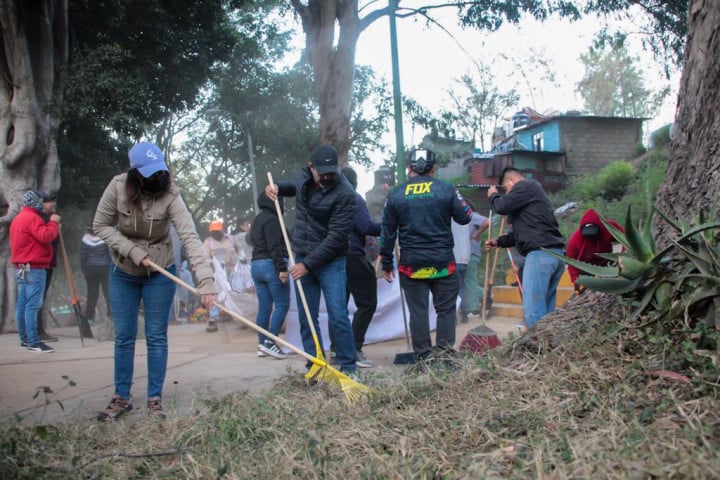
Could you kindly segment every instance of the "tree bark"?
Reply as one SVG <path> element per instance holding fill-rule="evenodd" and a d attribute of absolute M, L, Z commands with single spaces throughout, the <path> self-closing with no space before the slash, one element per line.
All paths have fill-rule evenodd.
<path fill-rule="evenodd" d="M 707 212 L 718 212 L 718 194 L 720 190 L 720 116 L 717 111 L 720 106 L 720 2 L 716 0 L 693 0 L 690 5 L 688 29 L 684 65 L 672 138 L 669 148 L 668 170 L 657 196 L 656 206 L 674 218 L 690 221 L 697 217 L 701 209 Z M 668 228 L 660 222 L 656 227 L 662 244 L 667 243 Z"/>
<path fill-rule="evenodd" d="M 371 23 L 387 13 L 387 9 L 376 10 L 362 19 L 358 15 L 358 0 L 309 0 L 306 6 L 298 0 L 291 0 L 291 4 L 301 19 L 306 40 L 306 54 L 315 76 L 315 90 L 320 110 L 320 143 L 333 145 L 337 150 L 341 167 L 347 164 L 351 133 L 350 124 L 352 109 L 352 95 L 355 76 L 355 61 L 357 41 L 361 32 Z M 337 44 L 334 43 L 337 29 Z"/>
<path fill-rule="evenodd" d="M 56 193 L 60 185 L 59 165 L 56 144 L 56 137 L 59 124 L 59 107 L 62 101 L 64 71 L 67 64 L 68 46 L 68 0 L 29 1 L 25 0 L 0 0 L 0 25 L 2 32 L 0 55 L 0 150 L 0 273 L 0 315 L 0 331 L 15 330 L 15 311 L 16 287 L 9 243 L 9 225 L 20 209 L 23 195 L 27 190 L 36 189 L 49 193 Z"/>

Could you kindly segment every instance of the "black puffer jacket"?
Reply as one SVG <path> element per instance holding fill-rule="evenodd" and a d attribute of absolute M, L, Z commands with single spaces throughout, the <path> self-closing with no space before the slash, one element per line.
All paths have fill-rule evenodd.
<path fill-rule="evenodd" d="M 252 260 L 268 259 L 272 259 L 275 269 L 279 272 L 287 272 L 287 260 L 288 256 L 274 202 L 263 193 L 258 196 L 258 206 L 261 212 L 253 219 L 249 234 L 250 243 L 253 247 L 252 254 Z M 278 199 L 282 202 L 282 196 Z"/>
<path fill-rule="evenodd" d="M 354 190 L 343 175 L 337 174 L 335 184 L 321 190 L 314 181 L 310 169 L 306 166 L 301 169 L 294 182 L 278 182 L 279 195 L 284 196 L 296 196 L 296 222 L 290 234 L 291 242 L 295 255 L 304 257 L 302 262 L 308 270 L 312 271 L 328 263 L 337 257 L 346 256 L 348 249 L 348 236 L 352 229 L 356 207 Z"/>

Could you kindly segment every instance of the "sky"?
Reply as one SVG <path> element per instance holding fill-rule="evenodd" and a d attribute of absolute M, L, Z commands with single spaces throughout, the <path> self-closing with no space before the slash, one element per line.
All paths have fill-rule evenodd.
<path fill-rule="evenodd" d="M 517 64 L 532 51 L 549 59 L 555 67 L 556 78 L 555 85 L 535 79 L 532 71 L 526 71 L 522 82 L 520 107 L 529 106 L 542 113 L 549 110 L 582 110 L 582 100 L 575 91 L 575 84 L 582 78 L 584 70 L 578 56 L 586 51 L 601 25 L 597 19 L 589 17 L 574 23 L 564 20 L 549 20 L 544 23 L 525 19 L 520 26 L 505 25 L 499 31 L 491 33 L 474 30 L 464 30 L 457 26 L 455 8 L 446 8 L 433 14 L 454 38 L 438 27 L 428 28 L 423 20 L 397 19 L 399 67 L 402 94 L 414 98 L 435 112 L 451 106 L 447 92 L 454 79 L 474 69 L 473 59 L 489 63 L 497 73 L 497 84 L 514 83 L 511 75 L 518 76 Z M 361 34 L 357 45 L 356 64 L 370 65 L 392 85 L 392 71 L 388 19 L 384 18 L 377 21 Z M 651 131 L 673 121 L 680 73 L 675 74 L 669 81 L 665 79 L 660 65 L 655 64 L 649 52 L 642 51 L 639 38 L 631 36 L 629 46 L 631 52 L 641 57 L 644 72 L 649 86 L 656 88 L 669 84 L 671 93 L 657 117 L 647 122 L 646 128 Z M 406 124 L 403 132 L 406 146 L 418 145 L 426 132 Z M 357 167 L 359 179 L 358 191 L 364 193 L 372 187 L 374 168 L 367 171 Z M 386 143 L 395 148 L 394 123 L 389 128 Z M 427 4 L 427 0 L 402 2 L 404 4 Z M 378 158 L 377 165 L 382 163 Z"/>

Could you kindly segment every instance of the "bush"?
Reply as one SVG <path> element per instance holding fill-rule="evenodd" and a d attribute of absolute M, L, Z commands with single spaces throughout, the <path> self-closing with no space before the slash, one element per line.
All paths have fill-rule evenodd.
<path fill-rule="evenodd" d="M 607 201 L 619 200 L 623 197 L 628 187 L 633 181 L 634 177 L 634 173 L 632 165 L 626 161 L 616 161 L 607 165 L 600 170 L 597 179 L 597 183 L 602 196 Z"/>
<path fill-rule="evenodd" d="M 668 124 L 651 133 L 650 140 L 650 145 L 652 149 L 663 149 L 667 147 L 670 141 L 670 132 L 672 124 Z"/>

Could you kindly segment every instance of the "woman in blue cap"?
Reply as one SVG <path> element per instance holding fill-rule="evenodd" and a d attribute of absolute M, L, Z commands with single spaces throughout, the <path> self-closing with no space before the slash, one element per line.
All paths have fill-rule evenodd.
<path fill-rule="evenodd" d="M 160 149 L 152 143 L 142 142 L 132 147 L 129 152 L 130 170 L 115 177 L 109 183 L 98 205 L 93 224 L 94 231 L 109 246 L 113 262 L 109 277 L 109 290 L 115 330 L 114 371 L 115 391 L 106 409 L 97 414 L 100 421 L 113 420 L 133 408 L 130 395 L 133 373 L 135 344 L 138 327 L 139 305 L 143 302 L 148 372 L 148 414 L 164 417 L 161 399 L 167 365 L 168 345 L 167 332 L 169 312 L 175 292 L 175 283 L 151 269 L 148 259 L 174 274 L 176 270 L 169 227 L 175 226 L 196 277 L 202 303 L 208 307 L 215 299 L 215 288 L 212 268 L 206 257 L 193 220 L 171 176 Z"/>

